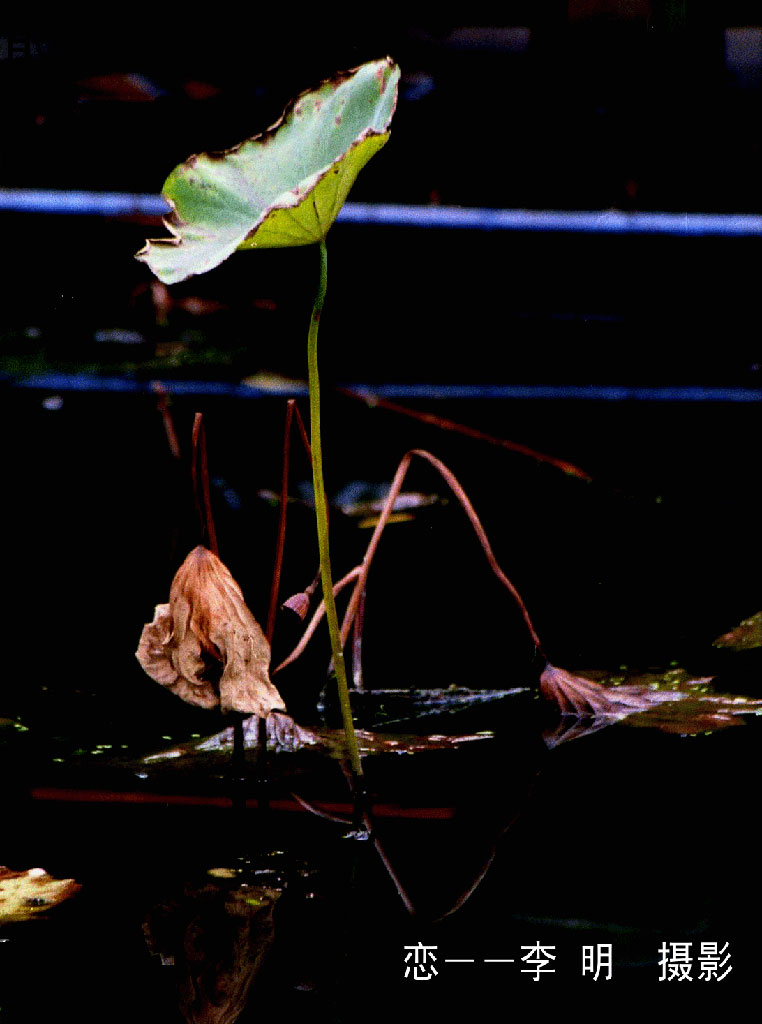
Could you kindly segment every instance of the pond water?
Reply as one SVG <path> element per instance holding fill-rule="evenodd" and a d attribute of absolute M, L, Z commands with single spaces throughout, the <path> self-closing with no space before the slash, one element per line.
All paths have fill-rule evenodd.
<path fill-rule="evenodd" d="M 364 668 L 371 688 L 518 691 L 457 712 L 374 724 L 388 733 L 477 737 L 454 748 L 368 755 L 366 763 L 378 842 L 347 837 L 348 825 L 309 813 L 297 796 L 340 818 L 351 813 L 346 782 L 335 759 L 308 751 L 273 755 L 265 788 L 250 751 L 246 783 L 234 809 L 227 755 L 144 759 L 225 728 L 223 717 L 185 706 L 144 676 L 133 657 L 142 626 L 166 590 L 193 533 L 165 452 L 153 402 L 66 398 L 55 422 L 30 398 L 16 400 L 5 428 L 24 431 L 26 447 L 9 455 L 15 499 L 7 509 L 7 576 L 14 581 L 2 715 L 3 831 L 0 861 L 18 872 L 37 867 L 82 886 L 76 895 L 38 919 L 0 926 L 0 1024 L 72 1016 L 81 1021 L 251 1021 L 265 1013 L 337 1020 L 419 1017 L 423 1011 L 454 1020 L 497 999 L 506 1014 L 528 997 L 537 1011 L 602 1013 L 627 1003 L 682 1009 L 730 1005 L 755 985 L 759 913 L 756 823 L 761 718 L 751 712 L 730 722 L 696 714 L 682 722 L 648 712 L 548 747 L 542 736 L 560 723 L 533 698 L 539 672 L 520 617 L 489 574 L 461 514 L 439 481 L 421 473 L 410 485 L 441 498 L 390 530 L 368 599 Z M 571 669 L 662 671 L 678 662 L 692 679 L 713 676 L 715 692 L 759 698 L 759 652 L 718 651 L 711 641 L 760 605 L 753 482 L 745 472 L 748 414 L 732 411 L 711 423 L 695 411 L 688 416 L 696 445 L 686 455 L 670 417 L 656 411 L 640 432 L 639 457 L 619 445 L 634 434 L 635 412 L 585 410 L 567 423 L 564 453 L 593 468 L 616 464 L 618 472 L 590 486 L 492 450 L 474 459 L 469 442 L 381 427 L 367 410 L 350 411 L 336 476 L 351 483 L 357 437 L 364 436 L 362 479 L 389 479 L 399 453 L 416 443 L 434 450 L 459 472 L 555 663 Z M 249 438 L 274 437 L 275 405 L 228 408 L 210 401 L 205 409 L 223 550 L 258 618 L 263 621 L 275 515 L 257 491 L 278 486 L 278 460 L 266 455 L 252 474 Z M 314 725 L 328 656 L 318 640 L 293 676 L 275 677 L 297 721 Z M 317 567 L 309 509 L 294 506 L 284 592 L 302 589 Z M 369 537 L 356 520 L 333 513 L 337 566 L 355 565 Z M 716 484 L 700 490 L 702 436 L 728 454 Z M 583 974 L 583 952 L 603 958 L 611 947 L 612 979 Z M 300 628 L 283 619 L 276 634 L 274 661 L 289 651 Z M 714 950 L 729 973 L 720 981 L 700 977 Z M 497 432 L 501 414 L 493 407 L 480 424 Z M 175 408 L 179 423 L 190 421 L 190 400 Z M 542 416 L 536 411 L 526 432 L 542 432 Z"/>
<path fill-rule="evenodd" d="M 477 992 L 480 999 L 529 1000 L 538 1008 L 562 1008 L 569 998 L 601 1010 L 621 996 L 692 1008 L 707 1001 L 735 999 L 754 984 L 759 904 L 755 808 L 759 782 L 760 722 L 694 736 L 665 734 L 620 723 L 549 750 L 541 743 L 535 714 L 519 696 L 451 721 L 450 733 L 488 722 L 494 734 L 451 751 L 374 755 L 367 759 L 368 783 L 377 807 L 375 835 L 416 913 L 411 917 L 372 841 L 348 837 L 349 827 L 308 813 L 293 799 L 294 792 L 338 817 L 352 811 L 337 762 L 298 754 L 270 758 L 269 810 L 255 805 L 263 793 L 251 762 L 247 810 L 232 809 L 228 771 L 221 760 L 176 770 L 166 761 L 161 772 L 127 755 L 83 755 L 64 766 L 30 762 L 6 799 L 4 856 L 15 867 L 43 866 L 57 878 L 75 878 L 83 889 L 44 918 L 1 928 L 2 1024 L 71 1014 L 80 1020 L 255 1020 L 262 1012 L 309 1013 L 338 1021 L 383 1011 L 402 1017 L 424 1003 L 448 1019 L 455 1002 Z M 612 979 L 582 974 L 584 948 L 611 947 Z M 720 981 L 699 979 L 712 948 L 729 953 L 733 970 Z M 660 982 L 660 976 L 689 962 L 693 980 Z M 535 943 L 551 955 L 534 985 Z M 414 966 L 426 945 L 429 966 Z M 660 965 L 666 943 L 673 968 Z"/>

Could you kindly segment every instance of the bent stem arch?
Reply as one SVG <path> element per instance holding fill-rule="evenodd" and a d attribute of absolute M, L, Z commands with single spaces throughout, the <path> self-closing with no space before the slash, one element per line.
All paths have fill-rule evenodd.
<path fill-rule="evenodd" d="M 346 644 L 365 592 L 368 574 L 382 534 L 388 522 L 413 457 L 418 456 L 431 464 L 445 480 L 466 513 L 492 571 L 513 597 L 520 611 L 537 653 L 545 658 L 542 644 L 521 595 L 499 565 L 482 524 L 471 502 L 459 481 L 448 467 L 432 454 L 422 449 L 414 449 L 405 454 L 397 469 L 372 536 L 361 564 L 353 568 L 334 586 L 332 597 L 354 580 L 355 584 L 341 627 L 340 642 L 342 649 Z M 325 601 L 321 601 L 299 642 L 290 654 L 272 671 L 274 675 L 294 662 L 303 652 L 326 611 Z"/>
<path fill-rule="evenodd" d="M 428 462 L 444 479 L 463 508 L 475 532 L 492 571 L 514 598 L 538 654 L 544 656 L 543 647 L 521 595 L 499 565 L 480 520 L 462 486 L 449 468 L 431 453 L 422 449 L 414 449 L 406 453 L 399 465 L 367 549 L 342 623 L 341 636 L 342 646 L 346 644 L 366 586 L 368 572 L 382 533 L 388 521 L 412 460 L 416 456 Z"/>
<path fill-rule="evenodd" d="M 334 596 L 330 560 L 327 502 L 324 483 L 321 436 L 320 393 L 317 354 L 318 331 L 325 298 L 327 283 L 327 247 L 324 239 L 319 242 L 320 260 L 319 284 L 311 316 L 308 337 L 308 382 L 310 405 L 310 438 L 312 453 L 313 484 L 323 595 L 339 698 L 350 763 L 355 777 L 359 779 L 364 776 L 353 722 L 342 642 Z"/>

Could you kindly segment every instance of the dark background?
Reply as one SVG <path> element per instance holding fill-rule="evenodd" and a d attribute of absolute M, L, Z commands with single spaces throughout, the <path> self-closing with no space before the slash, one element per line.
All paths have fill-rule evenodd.
<path fill-rule="evenodd" d="M 509 572 L 569 661 L 662 664 L 682 657 L 753 610 L 756 602 L 756 476 L 760 355 L 756 295 L 756 239 L 455 231 L 336 225 L 329 238 L 329 292 L 321 336 L 329 488 L 335 495 L 357 480 L 381 487 L 407 447 L 430 447 L 462 477 Z M 272 123 L 291 96 L 337 69 L 391 52 L 403 69 L 391 141 L 361 175 L 350 198 L 370 202 L 557 209 L 757 213 L 762 39 L 755 5 L 639 3 L 508 4 L 502 26 L 437 22 L 258 19 L 170 22 L 136 11 L 118 27 L 74 15 L 57 23 L 0 25 L 3 136 L 0 176 L 3 187 L 157 192 L 170 168 L 193 151 L 230 145 Z M 92 661 L 112 666 L 165 592 L 181 551 L 196 540 L 186 467 L 173 464 L 152 396 L 98 389 L 104 376 L 138 389 L 154 379 L 199 382 L 197 397 L 175 396 L 173 408 L 186 461 L 193 412 L 206 413 L 221 546 L 260 618 L 266 605 L 276 517 L 257 492 L 278 489 L 283 401 L 204 397 L 208 383 L 235 384 L 255 373 L 304 378 L 304 336 L 317 270 L 312 248 L 244 254 L 171 290 L 165 315 L 151 297 L 149 270 L 132 258 L 146 236 L 164 232 L 159 220 L 6 214 L 1 369 L 5 371 L 6 504 L 9 574 L 23 599 L 13 605 L 14 663 L 20 671 L 38 623 L 30 608 L 46 606 L 42 673 L 56 677 L 86 618 Z M 388 542 L 388 580 L 417 575 L 397 596 L 399 622 L 444 622 L 488 644 L 468 644 L 456 662 L 458 679 L 483 676 L 506 613 L 451 500 Z M 575 463 L 595 478 L 588 486 L 541 464 L 333 395 L 332 384 L 565 385 L 673 386 L 676 401 L 418 400 L 419 407 Z M 311 525 L 297 513 L 285 588 L 299 589 L 313 575 Z M 394 673 L 414 682 L 430 663 L 425 643 L 396 659 L 380 639 L 380 679 Z M 746 401 L 678 401 L 685 386 L 745 388 Z M 336 555 L 339 571 L 360 555 L 367 534 L 335 517 L 349 547 Z M 444 495 L 444 484 L 417 468 L 409 486 Z M 150 694 L 150 683 L 120 655 L 117 670 Z M 447 547 L 454 529 L 467 547 L 460 558 Z M 310 475 L 297 457 L 296 478 Z"/>
<path fill-rule="evenodd" d="M 626 237 L 335 226 L 329 238 L 329 291 L 321 338 L 328 486 L 333 495 L 357 481 L 380 488 L 409 447 L 427 447 L 449 464 L 473 499 L 502 564 L 523 595 L 553 661 L 568 668 L 664 668 L 677 661 L 699 676 L 719 671 L 726 689 L 759 695 L 758 662 L 713 651 L 712 638 L 760 608 L 758 238 Z M 172 167 L 193 152 L 229 146 L 271 124 L 291 97 L 336 70 L 390 53 L 404 73 L 390 142 L 362 173 L 350 198 L 357 201 L 540 209 L 759 213 L 762 17 L 756 4 L 635 3 L 506 4 L 503 26 L 438 21 L 265 19 L 217 10 L 197 21 L 131 8 L 118 21 L 68 15 L 56 25 L 0 24 L 0 187 L 157 193 Z M 318 268 L 312 249 L 238 255 L 213 272 L 173 288 L 166 320 L 151 300 L 149 270 L 131 258 L 160 221 L 1 213 L 5 249 L 1 335 L 5 647 L 0 716 L 19 717 L 35 737 L 37 756 L 29 773 L 3 776 L 17 793 L 56 774 L 49 754 L 108 741 L 142 753 L 175 738 L 222 727 L 222 719 L 180 705 L 144 675 L 131 654 L 180 561 L 198 538 L 190 493 L 188 460 L 193 413 L 204 412 L 220 549 L 260 622 L 266 611 L 277 515 L 257 492 L 279 489 L 284 399 L 211 397 L 203 386 L 265 373 L 303 379 L 307 320 Z M 539 793 L 471 909 L 434 937 L 489 953 L 507 916 L 510 941 L 606 941 L 621 928 L 634 985 L 650 985 L 657 940 L 731 937 L 749 978 L 755 908 L 746 889 L 755 869 L 749 805 L 759 783 L 754 730 L 693 739 L 611 730 L 553 753 Z M 451 495 L 385 536 L 369 592 L 365 668 L 370 685 L 499 687 L 534 683 L 537 668 L 519 616 L 487 569 Z M 82 934 L 97 932 L 98 901 L 111 880 L 100 851 L 105 836 L 123 834 L 106 852 L 128 875 L 111 933 L 155 989 L 131 907 L 195 859 L 216 858 L 216 821 L 173 813 L 22 805 L 6 860 L 93 879 Z M 344 384 L 672 386 L 673 401 L 421 398 L 408 404 L 573 462 L 594 478 L 586 484 L 539 462 L 345 399 L 332 386 Z M 383 986 L 397 969 L 399 941 L 418 941 L 385 905 L 383 874 L 363 891 L 384 921 L 368 971 Z M 287 542 L 284 595 L 306 586 L 317 566 L 312 515 L 296 505 Z M 199 383 L 196 395 L 171 398 L 184 461 L 173 461 L 152 394 L 105 389 L 104 377 L 138 389 L 153 379 Z M 324 637 L 279 686 L 298 717 L 310 717 L 328 658 Z M 474 769 L 473 794 L 485 834 L 502 823 L 504 778 Z M 334 571 L 338 576 L 360 559 L 369 532 L 334 510 Z M 450 851 L 472 854 L 462 833 L 429 840 L 436 886 Z M 102 980 L 85 1007 L 124 983 L 121 963 L 104 950 L 97 962 Z M 745 401 L 682 401 L 687 386 L 742 388 Z M 446 498 L 446 487 L 427 468 L 414 469 L 409 487 Z M 295 623 L 279 620 L 276 657 L 295 639 Z M 310 475 L 303 456 L 294 454 L 294 494 Z M 42 935 L 49 950 L 61 946 L 55 929 Z"/>
<path fill-rule="evenodd" d="M 759 213 L 760 16 L 756 4 L 635 3 L 507 4 L 502 26 L 388 19 L 282 20 L 224 13 L 214 23 L 167 19 L 140 9 L 118 26 L 74 14 L 54 25 L 0 24 L 0 181 L 4 187 L 157 193 L 170 169 L 195 151 L 226 148 L 272 124 L 292 96 L 335 71 L 390 53 L 404 72 L 392 143 L 363 171 L 351 195 L 357 201 L 539 209 Z M 331 344 L 323 346 L 323 373 L 365 381 L 736 383 L 758 386 L 760 354 L 755 322 L 754 239 L 627 237 L 337 227 L 331 237 Z M 259 369 L 302 377 L 301 326 L 311 296 L 314 253 L 297 250 L 242 257 L 174 289 L 171 331 L 160 331 L 147 291 L 149 271 L 131 258 L 146 236 L 163 233 L 158 223 L 5 214 L 3 219 L 9 255 L 4 270 L 4 369 L 13 374 L 46 366 L 80 366 L 128 359 L 145 367 L 157 345 L 200 331 L 200 347 L 215 342 L 210 374 L 238 379 Z M 117 328 L 139 333 L 143 350 L 109 352 L 92 342 L 96 331 Z M 201 316 L 182 306 L 190 296 L 205 300 Z"/>

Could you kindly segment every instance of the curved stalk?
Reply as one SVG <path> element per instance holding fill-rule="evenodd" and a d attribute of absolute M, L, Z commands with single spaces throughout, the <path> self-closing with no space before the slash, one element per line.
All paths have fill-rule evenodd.
<path fill-rule="evenodd" d="M 320 389 L 317 358 L 317 342 L 319 325 L 325 298 L 327 283 L 327 252 L 325 240 L 320 241 L 320 279 L 310 321 L 308 340 L 308 381 L 310 405 L 310 423 L 314 496 L 323 593 L 340 705 L 351 766 L 355 777 L 360 778 L 363 773 L 353 722 L 343 650 L 333 590 L 330 560 L 327 504 L 323 474 L 320 414 Z"/>
<path fill-rule="evenodd" d="M 291 664 L 300 657 L 316 630 L 325 613 L 325 602 L 321 601 L 297 644 L 288 656 L 271 671 L 272 676 Z M 333 586 L 334 597 L 343 590 L 346 585 L 357 579 L 362 570 L 362 566 L 356 566 Z"/>

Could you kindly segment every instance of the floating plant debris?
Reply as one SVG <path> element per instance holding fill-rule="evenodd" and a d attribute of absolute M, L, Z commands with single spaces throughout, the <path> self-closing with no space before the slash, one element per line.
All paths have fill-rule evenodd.
<path fill-rule="evenodd" d="M 543 738 L 549 747 L 588 735 L 619 721 L 632 726 L 650 728 L 681 735 L 693 735 L 744 723 L 743 715 L 762 714 L 762 700 L 734 694 L 717 693 L 712 689 L 713 677 L 692 677 L 685 669 L 673 667 L 664 672 L 629 673 L 621 672 L 585 671 L 575 675 L 548 665 L 541 679 L 543 694 L 557 703 L 563 717 L 557 726 L 546 731 Z"/>
<path fill-rule="evenodd" d="M 12 922 L 26 921 L 42 915 L 47 911 L 73 896 L 80 890 L 81 886 L 72 879 L 57 880 L 53 878 L 42 868 L 33 868 L 26 871 L 16 871 L 0 866 L 0 925 Z"/>
<path fill-rule="evenodd" d="M 288 715 L 276 713 L 267 718 L 268 751 L 279 753 L 293 753 L 310 748 L 331 757 L 344 758 L 347 752 L 344 731 L 340 729 L 308 728 L 298 725 Z M 454 735 L 433 734 L 429 735 L 394 734 L 356 730 L 358 746 L 362 755 L 390 753 L 409 754 L 438 750 L 455 749 L 465 744 L 492 738 L 490 730 L 473 733 Z M 230 751 L 233 745 L 233 727 L 229 728 L 198 742 L 179 745 L 147 756 L 142 763 L 154 763 L 180 759 L 197 761 L 207 754 Z M 244 742 L 248 749 L 256 748 L 258 741 L 258 730 L 255 718 L 250 718 L 244 724 Z"/>
<path fill-rule="evenodd" d="M 368 728 L 385 727 L 394 724 L 417 721 L 426 716 L 457 713 L 467 709 L 500 701 L 531 692 L 529 687 L 516 687 L 497 690 L 476 690 L 464 687 L 453 686 L 445 688 L 355 690 L 351 694 L 353 711 L 361 724 Z M 321 703 L 317 709 L 323 713 L 326 707 Z"/>
<path fill-rule="evenodd" d="M 762 611 L 744 620 L 736 627 L 715 639 L 713 646 L 738 650 L 747 650 L 762 647 Z"/>
<path fill-rule="evenodd" d="M 626 719 L 624 724 L 635 727 L 654 728 L 664 732 L 686 735 L 694 735 L 745 724 L 743 716 L 762 715 L 762 700 L 731 694 L 705 694 L 696 698 L 686 694 L 686 699 L 678 703 L 661 705 Z"/>
<path fill-rule="evenodd" d="M 377 515 L 383 511 L 385 503 L 385 496 L 372 497 L 360 499 L 351 497 L 355 492 L 365 494 L 383 490 L 372 485 L 359 482 L 355 486 L 346 488 L 330 502 L 330 506 L 348 518 L 357 520 L 367 525 L 372 521 L 375 526 Z M 408 491 L 401 492 L 395 497 L 392 507 L 393 514 L 405 514 L 410 518 L 414 518 L 414 513 L 421 509 L 447 503 L 447 499 L 443 499 L 439 495 Z M 257 496 L 272 507 L 277 507 L 280 501 L 280 495 L 271 489 L 258 489 Z M 314 509 L 314 502 L 311 497 L 294 497 L 290 496 L 286 499 L 290 505 L 296 505 L 310 509 Z"/>
<path fill-rule="evenodd" d="M 169 604 L 157 604 L 153 621 L 144 627 L 136 655 L 143 668 L 152 678 L 189 703 L 207 708 L 220 707 L 224 712 L 233 710 L 265 717 L 273 710 L 285 708 L 284 702 L 269 678 L 270 647 L 263 632 L 246 605 L 240 588 L 220 559 L 205 547 L 197 546 L 186 558 L 172 581 Z"/>
<path fill-rule="evenodd" d="M 546 699 L 554 701 L 562 715 L 619 719 L 631 714 L 643 711 L 665 701 L 683 700 L 684 694 L 672 688 L 660 688 L 651 679 L 624 684 L 624 677 L 618 677 L 617 683 L 609 676 L 609 685 L 590 677 L 597 673 L 576 675 L 548 663 L 540 678 L 541 692 Z M 709 678 L 697 681 L 701 683 L 709 683 Z"/>

